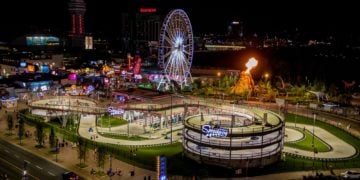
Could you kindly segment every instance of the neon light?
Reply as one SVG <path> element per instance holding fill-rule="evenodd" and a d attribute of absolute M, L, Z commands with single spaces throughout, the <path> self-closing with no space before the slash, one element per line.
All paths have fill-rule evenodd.
<path fill-rule="evenodd" d="M 141 8 L 139 9 L 140 13 L 153 13 L 157 12 L 157 9 L 155 8 Z"/>
<path fill-rule="evenodd" d="M 76 15 L 72 15 L 72 33 L 75 34 L 76 32 L 76 23 L 75 20 L 76 22 L 75 16 Z"/>
<path fill-rule="evenodd" d="M 166 157 L 162 156 L 157 156 L 157 168 L 156 166 L 157 172 L 157 178 L 155 179 L 162 180 L 167 180 L 166 165 Z"/>
<path fill-rule="evenodd" d="M 83 33 L 82 20 L 82 15 L 79 15 L 79 34 L 82 34 Z"/>
<path fill-rule="evenodd" d="M 228 134 L 228 129 L 222 128 L 212 128 L 209 124 L 208 126 L 207 124 L 202 126 L 202 131 L 208 138 L 213 137 L 226 137 Z"/>
<path fill-rule="evenodd" d="M 108 108 L 108 112 L 112 115 L 119 115 L 124 113 L 124 110 L 122 109 L 115 109 L 111 106 L 109 107 Z"/>

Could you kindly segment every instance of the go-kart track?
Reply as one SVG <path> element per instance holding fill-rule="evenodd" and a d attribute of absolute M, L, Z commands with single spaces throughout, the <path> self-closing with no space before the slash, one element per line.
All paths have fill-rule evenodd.
<path fill-rule="evenodd" d="M 217 164 L 221 163 L 227 166 L 231 165 L 239 167 L 240 165 L 245 163 L 248 167 L 252 167 L 269 164 L 279 159 L 282 151 L 288 153 L 304 157 L 313 158 L 314 152 L 283 146 L 284 142 L 291 142 L 301 140 L 305 135 L 301 132 L 288 127 L 294 127 L 293 123 L 284 123 L 283 117 L 273 112 L 264 109 L 247 106 L 219 104 L 202 101 L 196 101 L 196 104 L 190 99 L 186 99 L 181 103 L 176 104 L 172 106 L 159 103 L 157 107 L 152 102 L 150 111 L 147 103 L 137 104 L 126 106 L 125 111 L 134 111 L 142 113 L 137 119 L 125 119 L 129 121 L 129 127 L 127 124 L 108 128 L 96 127 L 96 121 L 97 117 L 106 112 L 107 108 L 103 107 L 98 107 L 98 103 L 94 99 L 62 97 L 37 100 L 30 103 L 32 113 L 47 117 L 56 115 L 60 116 L 70 112 L 77 113 L 81 115 L 78 133 L 80 136 L 100 142 L 129 146 L 157 146 L 167 144 L 171 141 L 169 137 L 170 127 L 169 123 L 164 123 L 169 117 L 170 111 L 178 117 L 177 123 L 172 124 L 172 142 L 178 141 L 182 142 L 186 153 L 190 158 L 201 161 L 206 161 L 212 164 Z M 344 159 L 352 157 L 358 153 L 355 148 L 322 128 L 315 127 L 315 135 L 326 143 L 330 147 L 330 151 L 326 152 L 317 152 L 315 159 Z M 137 135 L 145 138 L 142 140 L 135 141 L 109 138 L 101 135 L 103 133 L 111 133 L 124 134 L 128 133 L 128 128 L 131 133 L 128 135 Z M 147 122 L 149 123 L 149 117 L 153 120 L 157 118 L 160 124 L 166 124 L 155 129 L 146 126 Z M 310 125 L 296 124 L 300 128 L 313 129 Z M 89 129 L 94 130 L 89 133 Z M 182 119 L 179 116 L 186 117 Z M 95 134 L 97 138 L 93 138 Z"/>

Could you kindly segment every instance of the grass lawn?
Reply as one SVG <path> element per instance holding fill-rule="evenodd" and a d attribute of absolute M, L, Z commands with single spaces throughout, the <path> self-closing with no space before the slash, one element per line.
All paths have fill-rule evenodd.
<path fill-rule="evenodd" d="M 305 130 L 305 132 L 301 129 L 297 128 L 300 132 L 304 132 L 304 138 L 301 140 L 297 142 L 291 142 L 285 143 L 285 146 L 291 147 L 299 149 L 313 152 L 314 150 L 314 148 L 312 146 L 312 141 L 313 135 L 307 130 Z M 316 150 L 319 152 L 327 152 L 331 150 L 331 148 L 317 137 L 316 135 L 314 138 L 314 142 Z"/>
<path fill-rule="evenodd" d="M 166 158 L 170 158 L 178 154 L 182 154 L 182 144 L 180 143 L 174 143 L 174 144 L 162 146 L 152 147 L 135 148 L 120 146 L 116 146 L 116 150 L 120 148 L 122 152 L 115 155 L 117 158 L 124 161 L 147 169 L 156 170 L 156 157 L 162 155 L 168 157 Z"/>
<path fill-rule="evenodd" d="M 109 127 L 109 120 L 110 122 L 111 127 L 118 126 L 122 125 L 127 124 L 128 121 L 125 120 L 121 118 L 108 116 L 105 116 L 101 117 L 98 121 L 98 126 L 103 127 Z"/>
<path fill-rule="evenodd" d="M 136 141 L 147 140 L 148 138 L 141 137 L 136 135 L 132 136 L 121 135 L 110 133 L 100 133 L 100 135 L 105 137 L 117 139 L 127 140 Z"/>

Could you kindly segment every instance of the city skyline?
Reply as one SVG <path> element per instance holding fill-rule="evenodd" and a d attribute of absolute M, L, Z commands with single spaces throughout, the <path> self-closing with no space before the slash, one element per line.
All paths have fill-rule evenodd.
<path fill-rule="evenodd" d="M 347 39 L 355 37 L 357 40 L 359 36 L 359 29 L 355 23 L 359 13 L 355 10 L 355 6 L 350 3 L 344 4 L 331 3 L 314 5 L 303 1 L 287 3 L 271 2 L 248 2 L 240 4 L 230 1 L 220 4 L 216 2 L 209 2 L 203 3 L 201 7 L 185 0 L 163 1 L 158 0 L 148 1 L 133 1 L 113 2 L 107 2 L 85 1 L 87 8 L 85 15 L 85 28 L 87 33 L 100 33 L 108 37 L 115 37 L 120 35 L 121 27 L 121 13 L 131 11 L 136 11 L 140 7 L 155 7 L 161 16 L 165 16 L 171 9 L 178 8 L 184 9 L 189 15 L 195 34 L 210 33 L 210 32 L 221 33 L 226 32 L 228 26 L 232 20 L 243 21 L 245 33 L 257 33 L 261 34 L 272 33 L 283 34 L 287 33 L 302 32 L 313 38 L 334 35 Z M 68 8 L 68 1 L 47 1 L 43 0 L 31 1 L 22 1 L 17 0 L 3 3 L 3 9 L 0 13 L 2 20 L 3 27 L 0 31 L 0 41 L 13 40 L 13 38 L 32 32 L 38 31 L 42 32 L 46 29 L 50 29 L 53 34 L 65 35 L 69 30 L 70 22 Z M 206 20 L 211 19 L 212 24 Z M 22 4 L 21 8 L 18 4 Z"/>

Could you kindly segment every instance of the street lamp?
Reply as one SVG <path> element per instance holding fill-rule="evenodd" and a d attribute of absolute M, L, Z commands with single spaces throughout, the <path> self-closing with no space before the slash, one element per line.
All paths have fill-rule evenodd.
<path fill-rule="evenodd" d="M 268 72 L 267 74 L 266 72 L 264 76 L 266 81 L 267 81 L 267 80 L 269 76 Z"/>
<path fill-rule="evenodd" d="M 315 146 L 314 143 L 314 135 L 315 137 L 314 130 L 316 118 L 316 114 L 314 111 L 313 116 L 313 133 L 312 131 L 313 135 L 312 142 L 313 148 Z"/>
<path fill-rule="evenodd" d="M 109 131 L 111 131 L 111 117 L 110 119 L 111 113 L 110 116 L 108 116 L 107 120 L 108 118 L 108 123 Z"/>
<path fill-rule="evenodd" d="M 314 136 L 315 136 L 314 131 L 315 124 L 316 118 L 316 114 L 317 113 L 313 112 L 313 136 L 312 140 L 313 152 L 313 171 L 314 169 L 315 154 L 316 152 L 315 151 Z"/>
<path fill-rule="evenodd" d="M 218 76 L 218 91 L 217 92 L 219 92 L 220 89 L 220 77 L 221 77 L 221 72 L 217 72 L 217 76 Z M 220 95 L 221 96 L 221 95 Z M 220 97 L 221 98 L 221 97 Z"/>
<path fill-rule="evenodd" d="M 295 117 L 295 127 L 296 129 L 297 116 L 298 109 L 299 103 L 297 103 L 295 107 L 296 108 Z"/>
<path fill-rule="evenodd" d="M 173 98 L 172 94 L 170 94 L 171 100 L 170 115 L 170 141 L 172 145 L 172 108 Z"/>

